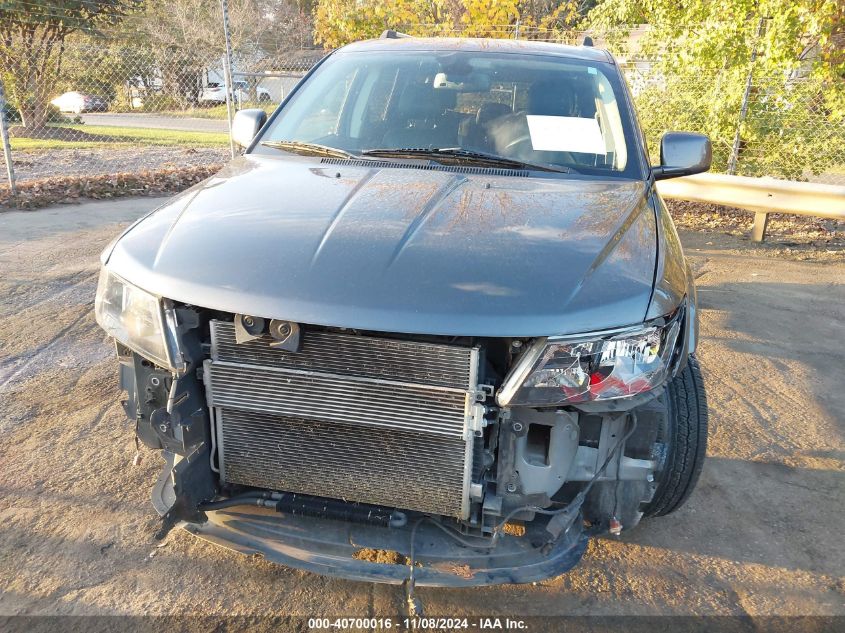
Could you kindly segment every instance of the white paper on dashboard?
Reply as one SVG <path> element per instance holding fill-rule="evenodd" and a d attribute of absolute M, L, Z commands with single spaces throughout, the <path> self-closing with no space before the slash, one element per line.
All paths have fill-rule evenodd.
<path fill-rule="evenodd" d="M 527 115 L 527 121 L 533 149 L 539 151 L 563 151 L 581 153 L 606 154 L 606 148 L 598 122 L 595 118 L 565 117 L 538 115 Z"/>

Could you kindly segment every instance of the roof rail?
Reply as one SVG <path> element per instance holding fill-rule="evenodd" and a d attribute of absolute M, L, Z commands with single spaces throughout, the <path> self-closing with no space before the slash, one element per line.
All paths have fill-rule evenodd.
<path fill-rule="evenodd" d="M 595 45 L 591 36 L 588 35 L 583 38 L 582 46 L 588 47 L 592 47 Z"/>
<path fill-rule="evenodd" d="M 379 39 L 393 39 L 408 38 L 413 36 L 391 29 L 387 29 L 382 32 Z"/>

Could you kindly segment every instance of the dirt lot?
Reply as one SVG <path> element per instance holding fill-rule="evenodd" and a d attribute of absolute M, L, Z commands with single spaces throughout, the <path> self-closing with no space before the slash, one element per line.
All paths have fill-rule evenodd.
<path fill-rule="evenodd" d="M 702 332 L 700 355 L 708 388 L 713 426 L 708 458 L 698 488 L 684 509 L 669 517 L 647 521 L 620 540 L 594 540 L 580 566 L 567 575 L 535 585 L 463 590 L 420 589 L 429 614 L 620 614 L 845 615 L 845 547 L 841 546 L 845 488 L 845 255 L 812 247 L 754 247 L 732 235 L 686 232 L 683 236 L 698 276 Z M 177 530 L 158 548 L 152 538 L 158 519 L 147 497 L 160 466 L 157 455 L 146 451 L 142 465 L 133 467 L 132 427 L 122 414 L 112 350 L 91 314 L 100 251 L 122 227 L 156 201 L 130 199 L 41 211 L 0 213 L 0 495 L 0 614 L 221 614 L 382 615 L 399 613 L 402 597 L 399 588 L 335 580 L 284 568 L 222 550 Z"/>

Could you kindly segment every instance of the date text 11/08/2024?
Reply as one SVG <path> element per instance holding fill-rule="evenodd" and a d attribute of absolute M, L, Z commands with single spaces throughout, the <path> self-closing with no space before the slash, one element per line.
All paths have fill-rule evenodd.
<path fill-rule="evenodd" d="M 524 620 L 498 617 L 460 618 L 435 617 L 393 618 L 310 618 L 307 623 L 309 630 L 337 630 L 366 628 L 370 629 L 428 630 L 527 630 L 527 625 Z"/>

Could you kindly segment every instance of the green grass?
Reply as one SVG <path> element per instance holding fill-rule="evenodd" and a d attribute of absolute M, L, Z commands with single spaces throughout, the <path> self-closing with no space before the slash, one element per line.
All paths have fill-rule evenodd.
<path fill-rule="evenodd" d="M 219 147 L 228 145 L 228 133 L 203 132 L 127 127 L 87 125 L 54 125 L 53 128 L 64 128 L 108 138 L 71 140 L 51 139 L 35 139 L 16 137 L 10 139 L 12 149 L 20 151 L 25 150 L 105 148 L 127 147 L 140 144 L 149 145 L 195 147 Z"/>
<path fill-rule="evenodd" d="M 78 141 L 65 141 L 48 139 L 10 138 L 10 144 L 13 151 L 43 150 L 58 149 L 82 149 L 102 147 L 111 147 L 132 146 L 128 143 L 109 143 Z"/>

